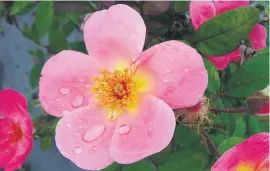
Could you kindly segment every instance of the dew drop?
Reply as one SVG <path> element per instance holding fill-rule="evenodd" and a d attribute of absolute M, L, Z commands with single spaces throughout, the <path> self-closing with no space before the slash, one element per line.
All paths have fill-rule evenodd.
<path fill-rule="evenodd" d="M 124 125 L 123 125 L 118 128 L 118 132 L 120 135 L 124 135 L 129 133 L 131 129 L 130 126 Z"/>
<path fill-rule="evenodd" d="M 188 72 L 189 70 L 190 69 L 186 68 L 185 67 L 184 72 Z"/>
<path fill-rule="evenodd" d="M 82 153 L 83 149 L 79 147 L 77 147 L 77 149 L 76 147 L 74 151 L 76 155 L 77 153 L 78 155 Z"/>
<path fill-rule="evenodd" d="M 148 131 L 151 132 L 152 132 L 152 128 L 149 128 Z"/>
<path fill-rule="evenodd" d="M 170 59 L 168 60 L 171 62 L 174 60 Z"/>
<path fill-rule="evenodd" d="M 70 126 L 71 128 L 71 124 L 67 124 L 68 129 Z"/>
<path fill-rule="evenodd" d="M 83 97 L 82 95 L 77 95 L 74 99 L 72 103 L 72 106 L 75 107 L 80 107 L 83 103 L 84 98 Z"/>
<path fill-rule="evenodd" d="M 106 128 L 104 124 L 100 124 L 102 125 L 97 125 L 86 130 L 83 135 L 82 138 L 83 140 L 87 142 L 91 142 L 95 140 L 101 136 L 104 132 Z"/>
<path fill-rule="evenodd" d="M 61 99 L 57 97 L 56 100 L 57 101 L 59 102 L 60 100 Z"/>
<path fill-rule="evenodd" d="M 76 83 L 75 87 L 79 87 L 78 83 L 77 85 Z"/>
<path fill-rule="evenodd" d="M 84 84 L 85 88 L 90 88 L 90 84 L 85 84 L 85 86 Z"/>
<path fill-rule="evenodd" d="M 168 80 L 163 80 L 165 84 L 166 82 L 167 84 Z"/>
<path fill-rule="evenodd" d="M 61 89 L 60 87 L 60 93 L 64 95 L 66 95 L 70 93 L 70 89 L 66 87 L 62 87 Z"/>
<path fill-rule="evenodd" d="M 170 70 L 166 70 L 166 73 L 170 73 Z"/>
<path fill-rule="evenodd" d="M 66 106 L 64 105 L 63 103 L 61 106 L 62 108 Z"/>
<path fill-rule="evenodd" d="M 150 125 L 154 124 L 152 123 L 154 122 L 149 122 Z"/>
<path fill-rule="evenodd" d="M 81 77 L 80 82 L 83 82 L 84 80 L 84 78 L 82 78 Z"/>
<path fill-rule="evenodd" d="M 93 151 L 97 151 L 98 149 L 95 145 L 92 149 Z"/>

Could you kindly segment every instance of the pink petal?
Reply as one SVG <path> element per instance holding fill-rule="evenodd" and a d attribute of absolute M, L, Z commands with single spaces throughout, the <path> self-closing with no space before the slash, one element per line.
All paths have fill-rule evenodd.
<path fill-rule="evenodd" d="M 57 54 L 48 60 L 44 66 L 42 71 L 42 75 L 40 79 L 39 88 L 39 96 L 41 104 L 46 112 L 50 114 L 55 116 L 60 117 L 64 115 L 63 111 L 72 110 L 89 104 L 89 100 L 92 96 L 91 91 L 91 86 L 93 82 L 92 77 L 98 75 L 99 71 L 99 65 L 95 58 L 75 51 L 66 50 Z"/>
<path fill-rule="evenodd" d="M 144 72 L 146 69 L 148 73 L 152 73 L 153 82 L 149 92 L 150 93 L 163 100 L 172 108 L 179 108 L 188 107 L 196 105 L 201 98 L 207 86 L 207 80 L 208 82 L 207 73 L 201 55 L 197 51 L 191 47 L 181 42 L 177 41 L 167 41 L 154 46 L 147 50 L 141 53 L 136 62 L 139 62 L 138 68 L 138 72 Z"/>
<path fill-rule="evenodd" d="M 17 106 L 21 106 L 25 109 L 29 108 L 27 106 L 27 102 L 25 97 L 20 93 L 15 90 L 11 89 L 3 89 L 5 90 L 0 90 L 0 113 L 4 116 L 9 117 L 13 117 L 10 115 L 12 115 L 15 113 L 12 111 L 17 110 Z"/>
<path fill-rule="evenodd" d="M 256 169 L 256 171 L 269 171 L 270 166 L 269 161 L 269 155 L 266 159 L 265 157 L 265 160 L 262 162 L 260 164 Z"/>
<path fill-rule="evenodd" d="M 269 155 L 269 139 L 270 134 L 268 133 L 258 133 L 248 138 L 248 139 L 241 143 L 230 149 L 222 155 L 212 167 L 211 171 L 234 171 L 238 169 L 236 168 L 250 168 L 250 171 L 255 171 L 255 168 L 266 159 Z"/>
<path fill-rule="evenodd" d="M 262 25 L 260 24 L 256 24 L 253 29 L 249 35 L 249 39 L 252 40 L 253 44 L 253 47 L 256 49 L 254 50 L 259 50 L 265 48 L 266 46 L 266 42 L 267 32 L 266 28 Z"/>
<path fill-rule="evenodd" d="M 104 168 L 111 164 L 113 160 L 110 156 L 109 151 L 109 147 L 111 140 L 113 134 L 115 129 L 116 123 L 115 121 L 111 121 L 105 120 L 105 114 L 102 109 L 95 106 L 90 107 L 84 107 L 73 111 L 65 115 L 59 122 L 56 128 L 56 136 L 55 138 L 57 146 L 62 155 L 74 162 L 77 166 L 83 169 L 90 170 L 99 170 Z"/>
<path fill-rule="evenodd" d="M 132 113 L 128 113 L 124 114 L 119 118 L 116 130 L 113 136 L 110 148 L 110 153 L 113 159 L 119 163 L 126 164 L 132 163 L 142 159 L 150 155 L 158 152 L 165 148 L 169 143 L 172 139 L 176 123 L 174 114 L 171 108 L 165 103 L 161 100 L 151 95 L 146 94 L 141 97 L 138 111 Z"/>
<path fill-rule="evenodd" d="M 215 7 L 212 1 L 208 0 L 204 1 L 198 1 L 192 0 L 190 3 L 190 15 L 192 23 L 193 26 L 196 31 L 200 26 L 200 25 L 204 23 L 208 20 L 212 18 L 216 15 L 216 12 Z"/>
<path fill-rule="evenodd" d="M 235 62 L 240 60 L 241 58 L 240 51 L 238 47 L 237 49 L 230 53 L 224 56 L 228 58 L 229 58 L 231 62 Z"/>
<path fill-rule="evenodd" d="M 146 31 L 146 27 L 143 20 L 138 12 L 126 5 L 121 4 L 112 6 L 107 10 L 104 10 L 93 13 L 91 17 L 86 21 L 84 28 L 84 38 L 88 53 L 92 55 L 110 66 L 116 62 L 114 61 L 125 60 L 130 61 L 134 57 L 141 52 L 144 44 Z"/>
<path fill-rule="evenodd" d="M 216 14 L 218 15 L 224 12 L 235 9 L 243 7 L 248 7 L 249 5 L 249 0 L 233 1 L 216 0 L 215 0 L 214 5 L 216 9 Z"/>
<path fill-rule="evenodd" d="M 227 68 L 230 62 L 230 58 L 226 56 L 212 57 L 214 56 L 206 56 L 206 58 L 214 64 L 218 70 L 223 70 Z"/>

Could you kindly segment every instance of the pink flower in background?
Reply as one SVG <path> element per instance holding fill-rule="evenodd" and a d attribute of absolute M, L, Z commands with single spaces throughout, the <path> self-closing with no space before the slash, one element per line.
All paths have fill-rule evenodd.
<path fill-rule="evenodd" d="M 190 4 L 190 13 L 191 19 L 193 26 L 196 30 L 200 27 L 200 25 L 204 23 L 208 20 L 224 12 L 242 7 L 246 7 L 249 6 L 249 1 L 227 1 L 217 0 L 213 2 L 208 0 L 206 1 L 197 1 L 193 0 Z M 219 70 L 223 70 L 228 67 L 229 63 L 239 61 L 241 58 L 239 49 L 237 49 L 232 52 L 223 56 L 206 56 L 216 67 Z M 266 42 L 267 32 L 265 28 L 261 25 L 257 23 L 249 35 L 248 39 L 252 41 L 253 49 L 258 50 L 262 49 L 266 47 Z"/>
<path fill-rule="evenodd" d="M 33 130 L 32 121 L 30 116 L 27 111 L 27 102 L 24 96 L 18 92 L 14 90 L 10 89 L 0 90 L 0 168 L 4 168 L 7 171 L 12 171 L 20 168 L 30 153 L 32 149 L 33 141 L 32 134 Z"/>
<path fill-rule="evenodd" d="M 148 50 L 142 52 L 145 39 L 146 27 L 139 13 L 125 5 L 114 5 L 108 9 L 93 13 L 84 25 L 84 39 L 89 55 L 69 50 L 65 50 L 57 54 L 47 61 L 43 68 L 39 86 L 40 90 L 39 98 L 45 111 L 54 116 L 63 117 L 59 122 L 56 129 L 56 143 L 59 150 L 64 156 L 72 161 L 81 168 L 91 170 L 98 170 L 106 167 L 115 161 L 124 164 L 132 163 L 142 159 L 165 148 L 172 139 L 175 126 L 175 117 L 172 109 L 193 106 L 200 100 L 207 86 L 207 74 L 201 57 L 196 50 L 178 41 L 169 41 L 154 46 Z"/>
<path fill-rule="evenodd" d="M 269 166 L 269 137 L 270 139 L 269 133 L 259 133 L 250 137 L 246 140 L 230 149 L 221 156 L 213 166 L 212 165 L 211 171 L 268 171 L 270 167 Z"/>

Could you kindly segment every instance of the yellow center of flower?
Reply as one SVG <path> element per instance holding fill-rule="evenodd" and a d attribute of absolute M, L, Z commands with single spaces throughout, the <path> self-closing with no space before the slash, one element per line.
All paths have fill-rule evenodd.
<path fill-rule="evenodd" d="M 242 163 L 238 165 L 236 169 L 236 171 L 255 171 L 256 167 L 253 165 L 245 163 Z"/>
<path fill-rule="evenodd" d="M 95 83 L 92 89 L 95 94 L 95 98 L 99 100 L 99 105 L 110 111 L 109 114 L 108 118 L 111 120 L 115 119 L 115 118 L 123 112 L 123 110 L 133 105 L 136 100 L 137 92 L 138 92 L 136 88 L 136 82 L 133 76 L 133 72 L 129 69 L 125 68 L 127 69 L 120 70 L 116 70 L 112 72 L 108 70 L 103 70 L 99 73 L 101 73 L 101 77 L 97 78 L 94 78 Z"/>

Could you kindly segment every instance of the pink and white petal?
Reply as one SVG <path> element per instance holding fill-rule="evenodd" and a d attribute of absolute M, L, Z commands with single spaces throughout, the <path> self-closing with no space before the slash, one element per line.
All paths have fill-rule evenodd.
<path fill-rule="evenodd" d="M 259 50 L 265 48 L 266 46 L 266 42 L 267 32 L 266 28 L 262 25 L 260 24 L 256 24 L 253 29 L 249 35 L 249 39 L 252 40 L 252 43 L 255 50 Z"/>
<path fill-rule="evenodd" d="M 210 56 L 206 56 L 206 58 L 214 64 L 218 70 L 223 70 L 227 68 L 230 62 L 230 58 L 229 58 L 226 56 L 215 56 L 217 57 Z"/>
<path fill-rule="evenodd" d="M 241 60 L 240 50 L 238 47 L 237 49 L 230 53 L 226 55 L 225 56 L 230 59 L 231 62 L 236 62 L 240 60 Z"/>
<path fill-rule="evenodd" d="M 216 14 L 218 15 L 224 12 L 235 9 L 243 7 L 248 7 L 249 5 L 249 0 L 233 1 L 217 0 L 215 0 L 214 5 L 216 9 Z"/>
<path fill-rule="evenodd" d="M 110 148 L 110 153 L 113 159 L 117 162 L 123 164 L 127 164 L 135 162 L 160 151 L 166 147 L 172 139 L 176 123 L 174 114 L 172 110 L 166 103 L 159 99 L 151 95 L 143 94 L 140 99 L 139 109 L 134 113 L 125 113 L 118 119 L 118 123 L 114 134 L 112 140 Z"/>
<path fill-rule="evenodd" d="M 6 117 L 11 117 L 12 119 L 12 116 L 17 109 L 17 106 L 20 106 L 24 108 L 25 109 L 27 109 L 27 102 L 25 97 L 20 93 L 15 90 L 11 89 L 3 89 L 5 90 L 0 90 L 0 114 Z"/>
<path fill-rule="evenodd" d="M 196 30 L 204 23 L 208 20 L 212 18 L 216 15 L 216 10 L 214 5 L 212 1 L 210 0 L 202 1 L 198 1 L 192 0 L 190 3 L 190 15 L 192 23 L 193 26 L 195 30 Z"/>
<path fill-rule="evenodd" d="M 167 103 L 171 108 L 181 108 L 188 107 L 196 105 L 201 98 L 207 86 L 208 79 L 207 72 L 204 65 L 201 55 L 197 51 L 191 47 L 181 42 L 177 41 L 167 41 L 154 46 L 140 54 L 135 62 L 139 63 L 138 64 L 137 72 L 143 72 L 146 70 L 153 75 L 150 77 L 154 79 L 153 80 L 151 86 L 147 93 L 149 93 L 161 99 Z"/>
<path fill-rule="evenodd" d="M 89 100 L 92 96 L 91 90 L 91 86 L 93 82 L 92 78 L 98 75 L 100 70 L 99 65 L 96 59 L 84 54 L 77 52 L 68 50 L 64 50 L 54 56 L 47 61 L 43 67 L 40 79 L 39 86 L 39 98 L 42 106 L 46 112 L 57 117 L 60 117 L 64 115 L 63 111 L 70 111 L 80 107 L 85 106 L 89 104 Z"/>
<path fill-rule="evenodd" d="M 236 168 L 255 168 L 266 159 L 269 155 L 269 142 L 270 134 L 268 133 L 259 133 L 250 137 L 246 140 L 230 149 L 222 155 L 212 167 L 211 171 L 219 171 L 223 170 L 230 171 L 234 171 L 238 169 Z"/>
<path fill-rule="evenodd" d="M 104 10 L 93 13 L 90 18 L 86 22 L 84 28 L 84 40 L 89 54 L 90 54 L 102 61 L 102 63 L 106 63 L 109 67 L 119 60 L 131 61 L 132 58 L 142 51 L 145 39 L 146 31 L 146 27 L 142 18 L 137 11 L 126 5 L 120 4 L 118 5 L 111 6 L 108 10 Z"/>
<path fill-rule="evenodd" d="M 116 121 L 111 121 L 105 120 L 105 114 L 101 108 L 94 106 L 90 107 L 83 107 L 66 114 L 59 122 L 56 128 L 56 144 L 61 154 L 75 163 L 79 167 L 83 169 L 90 170 L 99 170 L 104 168 L 111 164 L 113 160 L 110 155 L 109 151 L 109 147 L 116 125 Z"/>
<path fill-rule="evenodd" d="M 30 153 L 32 149 L 33 143 L 33 139 L 32 137 L 24 136 L 17 144 L 17 146 L 15 150 L 15 154 L 14 155 L 10 161 L 6 163 L 5 168 L 5 170 L 9 170 L 12 171 L 21 168 L 22 165 L 25 161 Z"/>

